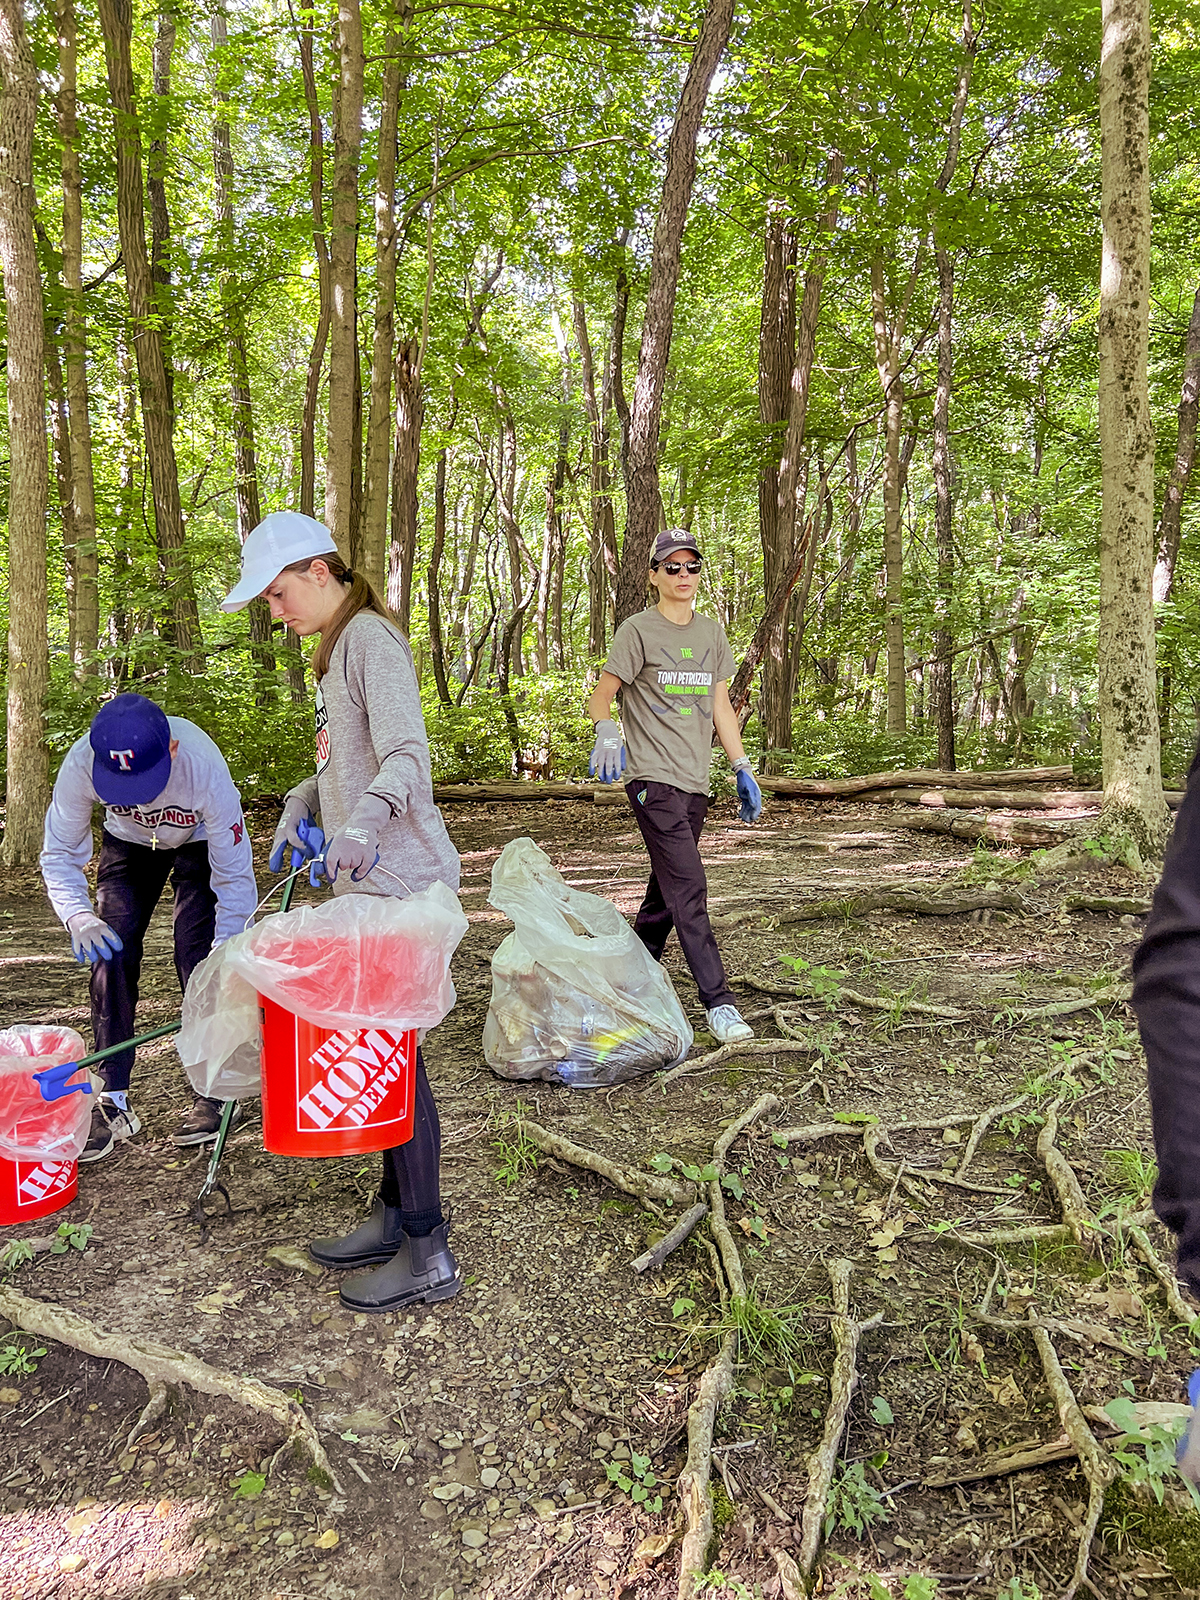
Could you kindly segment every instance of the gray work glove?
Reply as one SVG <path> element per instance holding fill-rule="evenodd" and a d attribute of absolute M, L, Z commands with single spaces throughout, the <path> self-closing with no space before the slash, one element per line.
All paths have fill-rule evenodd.
<path fill-rule="evenodd" d="M 123 949 L 123 942 L 118 934 L 91 910 L 74 913 L 64 924 L 71 936 L 73 953 L 80 964 L 95 965 L 97 961 L 107 961 Z"/>
<path fill-rule="evenodd" d="M 589 763 L 589 777 L 598 777 L 602 783 L 617 782 L 626 768 L 626 755 L 621 732 L 615 720 L 605 719 L 595 723 L 595 744 Z"/>
<path fill-rule="evenodd" d="M 345 825 L 332 836 L 325 848 L 323 869 L 330 882 L 335 882 L 340 872 L 347 872 L 352 882 L 359 882 L 370 874 L 379 860 L 378 840 L 382 829 L 392 816 L 390 802 L 368 791 L 357 805 Z"/>
<path fill-rule="evenodd" d="M 311 825 L 313 819 L 309 804 L 293 791 L 285 796 L 284 807 L 272 840 L 272 846 L 268 866 L 272 874 L 283 870 L 285 850 L 289 844 L 293 848 L 293 869 L 316 853 L 307 838 L 299 832 L 300 823 Z"/>

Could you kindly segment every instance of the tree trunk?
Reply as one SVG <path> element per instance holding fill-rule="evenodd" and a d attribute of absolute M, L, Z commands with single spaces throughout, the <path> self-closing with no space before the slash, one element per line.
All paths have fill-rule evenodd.
<path fill-rule="evenodd" d="M 309 121 L 309 188 L 313 243 L 318 272 L 318 316 L 309 355 L 300 436 L 301 473 L 300 508 L 304 514 L 315 517 L 315 438 L 322 370 L 331 319 L 330 259 L 324 219 L 323 179 L 324 167 L 324 134 L 317 91 L 313 53 L 314 34 L 307 21 L 298 36 L 306 105 Z"/>
<path fill-rule="evenodd" d="M 1154 446 L 1148 389 L 1148 348 L 1151 226 L 1149 156 L 1150 21 L 1148 0 L 1103 0 L 1100 79 L 1102 256 L 1099 325 L 1099 411 L 1102 487 L 1098 660 L 1104 799 L 1100 821 L 1106 830 L 1128 833 L 1142 853 L 1159 853 L 1169 830 L 1169 814 L 1162 797 L 1153 604 Z"/>
<path fill-rule="evenodd" d="M 169 145 L 171 68 L 176 36 L 176 22 L 171 10 L 164 8 L 158 12 L 152 56 L 153 93 L 154 98 L 153 131 L 147 154 L 147 189 L 151 219 L 151 245 L 150 258 L 154 297 L 162 340 L 163 357 L 171 414 L 174 419 L 174 371 L 171 353 L 173 318 L 171 263 L 171 227 L 166 188 L 166 177 L 169 165 Z"/>
<path fill-rule="evenodd" d="M 900 372 L 899 336 L 889 325 L 884 289 L 883 255 L 878 250 L 872 261 L 871 282 L 877 368 L 884 397 L 883 544 L 885 571 L 885 628 L 887 696 L 886 731 L 902 736 L 907 728 L 906 679 L 904 650 L 902 489 L 900 451 L 903 421 L 904 387 Z"/>
<path fill-rule="evenodd" d="M 795 366 L 795 306 L 797 239 L 783 199 L 772 197 L 768 202 L 764 248 L 764 267 L 760 317 L 758 385 L 759 419 L 767 439 L 758 481 L 759 527 L 763 555 L 764 593 L 769 599 L 791 550 L 780 547 L 779 464 L 790 408 L 790 382 Z M 781 679 L 785 677 L 783 626 L 768 641 L 763 676 L 762 724 L 767 749 L 790 747 L 790 705 L 784 729 L 780 725 Z"/>
<path fill-rule="evenodd" d="M 115 340 L 116 394 L 115 406 L 120 444 L 118 452 L 118 513 L 113 552 L 113 600 L 108 618 L 107 637 L 114 652 L 113 679 L 119 687 L 129 678 L 128 650 L 134 629 L 127 599 L 131 585 L 131 556 L 134 519 L 138 512 L 137 480 L 140 454 L 136 412 L 136 381 L 133 357 L 123 330 L 119 329 Z"/>
<path fill-rule="evenodd" d="M 513 416 L 505 398 L 499 397 L 502 408 L 500 423 L 498 488 L 499 518 L 507 549 L 509 583 L 516 629 L 507 649 L 505 672 L 510 666 L 517 676 L 524 676 L 523 641 L 523 627 L 525 614 L 534 595 L 532 590 L 527 599 L 523 599 L 522 540 L 516 504 L 518 468 L 516 430 Z"/>
<path fill-rule="evenodd" d="M 86 355 L 86 315 L 82 281 L 82 192 L 77 111 L 77 27 L 73 0 L 56 0 L 59 83 L 56 102 L 62 151 L 64 318 L 62 352 L 69 426 L 74 544 L 72 608 L 72 658 L 78 668 L 91 661 L 99 647 L 99 607 L 95 496 Z"/>
<path fill-rule="evenodd" d="M 33 146 L 39 83 L 19 0 L 0 0 L 0 270 L 3 276 L 7 321 L 6 355 L 9 469 L 7 571 L 8 598 L 6 772 L 6 821 L 0 855 L 6 868 L 36 864 L 41 846 L 44 816 L 49 797 L 48 760 L 43 734 L 49 676 L 46 530 L 48 475 L 44 375 L 44 309 L 34 230 Z"/>
<path fill-rule="evenodd" d="M 1165 604 L 1171 598 L 1181 538 L 1181 516 L 1183 500 L 1189 484 L 1195 458 L 1198 409 L 1200 398 L 1200 288 L 1197 288 L 1186 338 L 1185 366 L 1178 412 L 1176 451 L 1166 486 L 1157 535 L 1157 554 L 1153 584 L 1153 598 L 1156 603 Z"/>
<path fill-rule="evenodd" d="M 220 115 L 214 119 L 212 135 L 218 230 L 221 254 L 220 293 L 227 344 L 235 461 L 235 496 L 239 540 L 242 544 L 262 519 L 247 346 L 245 308 L 235 271 L 234 170 L 229 123 Z M 252 654 L 260 680 L 257 699 L 259 706 L 269 704 L 274 684 L 275 657 L 271 644 L 271 621 L 268 603 L 260 597 L 251 601 L 248 611 Z M 227 48 L 227 23 L 224 9 L 219 3 L 211 15 L 211 37 L 214 53 Z M 219 89 L 214 94 L 217 106 L 228 104 L 228 93 Z"/>
<path fill-rule="evenodd" d="M 431 660 L 437 693 L 442 704 L 449 706 L 452 702 L 446 671 L 443 634 L 441 622 L 439 583 L 446 531 L 446 496 L 447 452 L 444 446 L 438 453 L 435 474 L 435 509 L 433 546 L 427 573 L 427 598 Z"/>
<path fill-rule="evenodd" d="M 357 276 L 358 194 L 364 86 L 363 32 L 359 0 L 338 0 L 339 76 L 334 129 L 334 166 L 330 237 L 331 310 L 328 424 L 325 499 L 325 520 L 344 559 L 352 563 L 357 557 L 358 536 L 357 517 L 362 453 L 356 446 L 356 413 L 361 434 L 361 391 L 359 381 L 357 333 Z"/>
<path fill-rule="evenodd" d="M 388 603 L 406 634 L 410 625 L 413 571 L 417 550 L 420 444 L 424 412 L 423 387 L 419 369 L 420 355 L 420 336 L 414 334 L 397 345 L 395 357 L 396 423 L 392 484 L 392 533 L 387 591 Z"/>
<path fill-rule="evenodd" d="M 76 623 L 77 553 L 78 542 L 74 510 L 74 492 L 69 432 L 69 411 L 59 350 L 54 335 L 52 315 L 43 335 L 52 450 L 61 513 L 64 578 L 68 617 L 68 657 L 76 661 Z"/>
<path fill-rule="evenodd" d="M 407 74 L 402 67 L 400 52 L 412 14 L 411 0 L 400 0 L 393 12 L 394 23 L 386 37 L 381 103 L 375 203 L 376 296 L 366 446 L 366 463 L 360 536 L 360 563 L 366 576 L 382 592 L 386 581 L 388 509 L 389 505 L 393 362 L 398 242 L 394 207 L 397 142 L 400 102 L 407 85 Z"/>
<path fill-rule="evenodd" d="M 597 395 L 593 352 L 588 331 L 584 303 L 578 295 L 572 301 L 574 329 L 581 362 L 581 384 L 590 437 L 589 472 L 588 653 L 593 660 L 604 656 L 611 588 L 616 576 L 615 549 L 615 523 L 609 467 L 609 442 L 607 420 Z"/>
<path fill-rule="evenodd" d="M 172 437 L 173 421 L 164 356 L 145 237 L 141 139 L 133 88 L 130 0 L 99 0 L 110 93 L 114 110 L 118 190 L 118 223 L 138 375 L 139 398 L 153 495 L 159 568 L 170 606 L 168 636 L 191 671 L 202 671 L 201 633 L 190 564 L 187 557 L 177 466 Z"/>
<path fill-rule="evenodd" d="M 953 262 L 949 252 L 940 247 L 937 251 L 939 288 L 937 385 L 934 410 L 933 472 L 935 487 L 935 517 L 937 573 L 934 601 L 933 657 L 929 665 L 931 707 L 938 738 L 938 767 L 948 771 L 955 768 L 955 733 L 952 678 L 953 668 L 953 635 L 951 621 L 954 584 L 954 555 L 949 417 L 953 378 Z"/>
<path fill-rule="evenodd" d="M 610 370 L 612 401 L 618 420 L 619 436 L 618 456 L 627 508 L 630 497 L 630 465 L 629 448 L 631 417 L 624 380 L 624 347 L 630 295 L 630 286 L 626 269 L 623 264 L 617 272 L 610 346 Z M 620 242 L 623 249 L 627 239 L 627 233 L 623 233 Z"/>
<path fill-rule="evenodd" d="M 658 470 L 660 424 L 679 272 L 682 241 L 695 176 L 697 144 L 711 80 L 725 49 L 733 17 L 734 0 L 709 0 L 684 83 L 668 145 L 667 166 L 652 247 L 646 306 L 629 428 L 629 498 L 626 529 L 617 593 L 617 624 L 643 607 L 650 550 L 659 528 L 661 505 Z"/>

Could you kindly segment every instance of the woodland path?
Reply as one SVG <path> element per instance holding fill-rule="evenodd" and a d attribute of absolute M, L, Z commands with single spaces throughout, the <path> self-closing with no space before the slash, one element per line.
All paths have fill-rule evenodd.
<path fill-rule="evenodd" d="M 1062 1223 L 1037 1146 L 1042 1114 L 1060 1094 L 1058 1139 L 1094 1212 L 1143 1208 L 1150 1146 L 1144 1067 L 1130 1013 L 1119 1003 L 1021 1023 L 1016 1012 L 1105 992 L 1125 979 L 1141 919 L 1065 909 L 1068 895 L 1147 896 L 1148 886 L 1119 868 L 1010 882 L 955 839 L 888 831 L 889 807 L 769 800 L 761 825 L 743 828 L 728 801 L 715 804 L 704 849 L 729 972 L 781 987 L 801 981 L 813 997 L 801 1002 L 740 988 L 761 1038 L 797 1034 L 812 1050 L 727 1059 L 696 1075 L 593 1093 L 498 1081 L 480 1058 L 492 953 L 508 924 L 485 904 L 491 863 L 508 838 L 531 834 L 573 883 L 635 911 L 647 871 L 639 839 L 623 808 L 577 804 L 448 806 L 472 927 L 454 967 L 460 1004 L 426 1049 L 443 1116 L 446 1195 L 469 1288 L 447 1306 L 370 1320 L 338 1311 L 336 1278 L 271 1261 L 270 1249 L 341 1229 L 364 1208 L 377 1175 L 373 1159 L 301 1164 L 261 1152 L 256 1116 L 233 1140 L 225 1171 L 235 1209 L 201 1242 L 190 1214 L 203 1163 L 169 1142 L 187 1091 L 169 1047 L 143 1053 L 137 1098 L 144 1134 L 81 1177 L 80 1198 L 63 1217 L 95 1228 L 86 1252 L 40 1253 L 9 1276 L 13 1288 L 301 1394 L 336 1470 L 341 1493 L 310 1482 L 304 1462 L 284 1456 L 260 1487 L 283 1431 L 265 1417 L 184 1389 L 132 1449 L 125 1444 L 147 1397 L 135 1373 L 52 1344 L 32 1375 L 0 1377 L 0 1599 L 150 1596 L 200 1600 L 465 1600 L 650 1600 L 677 1594 L 678 1545 L 655 1557 L 686 1448 L 686 1411 L 721 1339 L 712 1265 L 701 1235 L 641 1278 L 628 1265 L 664 1229 L 637 1201 L 555 1157 L 525 1168 L 515 1113 L 641 1171 L 658 1152 L 702 1165 L 722 1128 L 770 1090 L 782 1103 L 731 1147 L 726 1207 L 760 1314 L 738 1352 L 734 1390 L 715 1426 L 717 1548 L 711 1594 L 789 1594 L 779 1569 L 799 1553 L 807 1468 L 830 1399 L 830 1262 L 851 1260 L 850 1316 L 882 1321 L 863 1336 L 842 1459 L 853 1466 L 838 1500 L 844 1523 L 867 1501 L 886 1513 L 858 1537 L 840 1526 L 824 1550 L 825 1588 L 874 1572 L 899 1595 L 909 1574 L 937 1574 L 941 1594 L 1061 1593 L 1072 1569 L 1089 1486 L 1075 1460 L 972 1482 L 985 1457 L 1059 1438 L 1059 1421 L 1031 1340 L 971 1320 L 991 1280 L 991 1311 L 1019 1320 L 1027 1309 L 1087 1325 L 1055 1341 L 1079 1403 L 1098 1407 L 1130 1389 L 1139 1400 L 1180 1401 L 1194 1358 L 1152 1278 L 1128 1253 L 1060 1245 L 957 1247 L 949 1234 Z M 63 1021 L 87 1031 L 86 984 L 32 874 L 9 874 L 0 903 L 0 1022 Z M 983 888 L 992 876 L 1020 909 L 945 917 L 889 909 L 767 926 L 774 913 L 898 884 L 927 892 Z M 1111 1594 L 1176 1595 L 1200 1578 L 1166 1566 L 1146 1520 L 1127 1516 L 1092 1553 L 1092 1581 Z M 146 1027 L 178 1013 L 166 915 L 152 929 L 140 1018 Z M 607 1480 L 606 1465 L 648 1455 L 666 1510 L 656 1517 Z M 1030 1099 L 983 1135 L 962 1188 L 949 1184 L 977 1114 L 1025 1094 Z M 674 945 L 667 959 L 692 1019 L 704 1021 Z M 880 1125 L 942 1121 L 958 1112 L 959 1128 L 877 1134 Z M 825 1138 L 770 1135 L 846 1118 Z M 260 862 L 274 813 L 253 819 Z M 918 1012 L 913 1001 L 957 1013 L 961 1020 Z"/>

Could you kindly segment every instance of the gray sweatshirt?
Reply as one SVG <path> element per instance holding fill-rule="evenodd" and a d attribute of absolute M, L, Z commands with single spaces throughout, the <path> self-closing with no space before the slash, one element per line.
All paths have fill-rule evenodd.
<path fill-rule="evenodd" d="M 345 825 L 364 793 L 380 796 L 390 804 L 393 814 L 379 836 L 380 863 L 372 873 L 357 884 L 341 874 L 333 887 L 336 894 L 355 892 L 403 896 L 405 890 L 420 891 L 438 879 L 457 891 L 461 864 L 433 798 L 430 756 L 411 649 L 401 632 L 377 613 L 361 612 L 345 627 L 332 652 L 329 668 L 316 690 L 317 773 L 292 789 L 319 818 L 327 839 Z"/>

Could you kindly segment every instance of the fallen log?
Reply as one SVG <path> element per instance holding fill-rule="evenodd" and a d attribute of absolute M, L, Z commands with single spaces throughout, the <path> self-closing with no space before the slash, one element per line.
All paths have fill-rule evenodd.
<path fill-rule="evenodd" d="M 936 832 L 968 840 L 982 840 L 1028 847 L 1046 847 L 1058 845 L 1084 832 L 1091 824 L 1090 818 L 1070 821 L 985 814 L 955 814 L 919 807 L 909 810 L 899 810 L 893 814 L 892 824 L 907 830 Z"/>
<path fill-rule="evenodd" d="M 920 805 L 940 809 L 1048 810 L 1099 809 L 1103 799 L 1103 790 L 978 789 L 906 787 L 880 790 L 872 793 L 872 799 L 882 803 Z M 1179 809 L 1185 792 L 1172 790 L 1163 792 L 1164 802 L 1173 809 Z"/>
<path fill-rule="evenodd" d="M 552 799 L 571 799 L 591 802 L 599 794 L 617 793 L 624 800 L 624 793 L 620 785 L 603 785 L 588 781 L 559 781 L 513 780 L 484 783 L 434 784 L 434 796 L 436 803 L 457 802 L 542 802 Z"/>
<path fill-rule="evenodd" d="M 780 796 L 822 798 L 840 798 L 886 789 L 917 786 L 923 789 L 935 787 L 953 787 L 957 789 L 992 789 L 1003 786 L 1063 784 L 1073 777 L 1072 767 L 1057 766 L 984 772 L 953 772 L 936 769 L 917 769 L 869 774 L 837 779 L 818 779 L 760 775 L 757 780 L 763 790 Z"/>
<path fill-rule="evenodd" d="M 896 888 L 882 888 L 839 898 L 801 903 L 774 912 L 763 906 L 712 917 L 711 926 L 718 932 L 745 924 L 758 923 L 773 927 L 801 921 L 856 917 L 873 910 L 890 909 L 914 915 L 941 916 L 967 915 L 974 911 L 993 910 L 1024 912 L 1027 905 L 1020 894 L 1010 890 L 982 889 L 953 893 Z"/>

